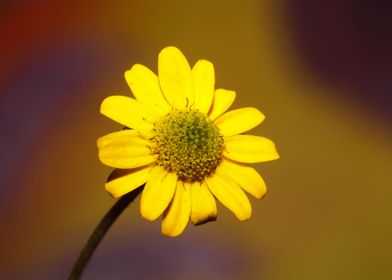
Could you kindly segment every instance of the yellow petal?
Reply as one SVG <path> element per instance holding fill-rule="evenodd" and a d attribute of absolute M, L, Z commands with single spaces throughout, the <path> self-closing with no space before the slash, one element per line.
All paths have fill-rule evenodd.
<path fill-rule="evenodd" d="M 151 133 L 153 126 L 153 122 L 160 118 L 160 115 L 145 104 L 142 103 L 132 98 L 124 96 L 109 96 L 102 102 L 101 107 L 101 113 L 107 117 L 125 126 L 139 131 L 145 133 Z"/>
<path fill-rule="evenodd" d="M 235 135 L 237 136 L 228 137 L 224 138 L 225 148 L 223 152 L 224 157 L 235 161 L 247 163 L 252 163 L 268 161 L 274 160 L 279 158 L 279 156 L 272 141 L 264 137 L 249 135 Z"/>
<path fill-rule="evenodd" d="M 99 152 L 98 155 L 102 163 L 112 167 L 126 169 L 134 168 L 144 166 L 156 161 L 158 155 L 154 155 L 151 148 L 153 144 L 148 140 L 136 135 L 133 135 L 133 131 L 123 130 L 124 131 L 115 132 L 100 138 L 97 142 Z"/>
<path fill-rule="evenodd" d="M 154 109 L 162 113 L 164 115 L 171 111 L 171 106 L 167 102 L 164 97 L 161 91 L 158 78 L 152 71 L 143 65 L 135 64 L 131 69 L 125 72 L 125 78 L 128 84 L 137 100 L 143 103 L 148 104 L 154 107 Z"/>
<path fill-rule="evenodd" d="M 236 163 L 226 159 L 223 159 L 220 164 L 221 171 L 230 177 L 243 189 L 255 197 L 259 199 L 263 197 L 266 192 L 266 186 L 264 181 L 257 171 L 253 168 L 247 165 L 239 163 Z"/>
<path fill-rule="evenodd" d="M 257 126 L 263 121 L 265 117 L 260 111 L 255 108 L 249 107 L 233 110 L 226 113 L 217 119 L 215 122 L 223 136 L 231 136 L 243 133 Z"/>
<path fill-rule="evenodd" d="M 142 145 L 150 146 L 154 144 L 150 141 L 150 140 L 142 138 L 142 136 L 138 131 L 129 129 L 125 129 L 120 131 L 114 132 L 101 137 L 97 139 L 97 147 L 100 149 L 114 141 L 124 141 L 122 140 L 136 142 Z"/>
<path fill-rule="evenodd" d="M 192 202 L 191 205 L 191 221 L 194 225 L 198 225 L 206 223 L 211 221 L 215 221 L 217 217 L 217 208 L 215 199 L 205 183 L 194 182 L 190 185 Z"/>
<path fill-rule="evenodd" d="M 230 210 L 234 213 L 237 218 L 242 221 L 249 219 L 251 217 L 252 211 L 251 205 L 247 197 L 240 187 L 228 176 L 220 171 L 218 167 L 214 175 L 206 180 L 208 186 L 211 191 L 218 200 Z"/>
<path fill-rule="evenodd" d="M 211 107 L 213 101 L 215 80 L 214 67 L 212 63 L 206 60 L 199 60 L 192 69 L 192 73 L 194 85 L 194 108 L 206 114 L 208 113 Z"/>
<path fill-rule="evenodd" d="M 115 198 L 120 197 L 128 193 L 141 186 L 146 182 L 152 168 L 152 166 L 147 166 L 149 167 L 145 167 L 127 170 L 119 169 L 115 169 L 112 173 L 105 185 L 105 189 Z"/>
<path fill-rule="evenodd" d="M 191 208 L 191 196 L 190 189 L 185 187 L 183 181 L 177 181 L 177 185 L 174 197 L 169 207 L 165 211 L 162 223 L 162 234 L 173 237 L 181 234 L 185 228 L 189 220 Z"/>
<path fill-rule="evenodd" d="M 185 109 L 187 105 L 193 104 L 194 99 L 191 69 L 188 62 L 185 57 L 181 52 L 181 51 L 174 47 L 166 47 L 160 52 L 158 60 L 158 73 L 160 85 L 163 93 L 169 103 L 176 109 Z"/>
<path fill-rule="evenodd" d="M 176 188 L 177 181 L 177 177 L 175 173 L 171 172 L 167 172 L 164 168 L 159 166 L 155 166 L 152 170 L 148 179 L 145 187 L 142 194 L 140 208 L 140 212 L 143 217 L 148 220 L 152 221 L 159 217 L 167 207 L 172 199 Z"/>
<path fill-rule="evenodd" d="M 236 92 L 234 91 L 222 89 L 219 89 L 215 90 L 212 106 L 209 112 L 209 119 L 214 120 L 225 112 L 231 106 L 234 101 L 236 96 Z"/>

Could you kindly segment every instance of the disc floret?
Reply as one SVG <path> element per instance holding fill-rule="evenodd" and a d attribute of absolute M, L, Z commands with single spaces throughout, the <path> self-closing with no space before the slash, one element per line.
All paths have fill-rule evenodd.
<path fill-rule="evenodd" d="M 206 115 L 196 110 L 179 110 L 173 111 L 155 123 L 154 131 L 155 135 L 153 139 L 156 144 L 156 151 L 158 155 L 158 164 L 164 167 L 170 172 L 176 172 L 179 178 L 184 181 L 201 181 L 213 173 L 221 160 L 223 148 L 223 138 L 214 122 L 209 119 Z"/>

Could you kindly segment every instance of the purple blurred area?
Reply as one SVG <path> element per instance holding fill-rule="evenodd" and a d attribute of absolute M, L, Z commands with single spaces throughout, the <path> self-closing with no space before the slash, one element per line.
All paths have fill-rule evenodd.
<path fill-rule="evenodd" d="M 364 0 L 354 1 L 341 1 L 337 0 L 327 1 L 296 0 L 288 1 L 290 18 L 292 25 L 292 30 L 299 54 L 314 74 L 322 77 L 325 81 L 354 89 L 352 92 L 343 92 L 347 98 L 360 99 L 364 106 L 387 121 L 391 121 L 392 113 L 392 19 L 391 15 L 392 7 L 392 2 L 385 0 L 368 1 Z"/>
<path fill-rule="evenodd" d="M 138 62 L 156 71 L 158 52 L 165 46 L 174 45 L 180 48 L 193 65 L 200 57 L 214 62 L 217 88 L 235 89 L 238 96 L 232 108 L 255 106 L 268 117 L 253 133 L 272 139 L 276 143 L 281 160 L 254 166 L 267 182 L 268 194 L 262 201 L 251 198 L 253 213 L 251 220 L 242 223 L 220 204 L 218 208 L 219 217 L 216 222 L 197 227 L 190 225 L 179 238 L 161 237 L 160 221 L 148 222 L 139 217 L 139 200 L 126 210 L 105 238 L 87 268 L 84 279 L 267 279 L 391 279 L 392 222 L 390 218 L 392 193 L 391 71 L 392 26 L 390 1 L 312 1 L 308 0 L 278 1 L 149 1 L 54 1 L 37 0 L 33 1 L 2 1 L 0 5 L 0 127 L 2 136 L 0 142 L 0 279 L 65 279 L 89 235 L 114 201 L 104 190 L 104 183 L 111 170 L 100 163 L 97 156 L 96 138 L 122 128 L 99 114 L 99 106 L 104 97 L 115 94 L 130 95 L 122 73 Z"/>
<path fill-rule="evenodd" d="M 0 129 L 7 137 L 3 138 L 0 152 L 3 159 L 0 163 L 0 167 L 3 175 L 0 182 L 3 187 L 1 191 L 8 192 L 0 197 L 5 198 L 18 189 L 5 187 L 11 184 L 20 174 L 21 159 L 26 159 L 37 156 L 37 152 L 44 137 L 50 137 L 50 132 L 57 129 L 59 123 L 66 122 L 70 107 L 80 101 L 80 96 L 73 93 L 83 90 L 84 84 L 91 84 L 101 73 L 97 70 L 103 67 L 105 63 L 105 54 L 96 47 L 92 48 L 90 43 L 76 39 L 74 43 L 67 46 L 62 44 L 44 53 L 34 53 L 30 60 L 24 61 L 14 74 L 13 80 L 3 86 L 3 92 L 5 96 L 0 105 Z M 4 199 L 0 205 L 7 206 L 8 199 Z"/>

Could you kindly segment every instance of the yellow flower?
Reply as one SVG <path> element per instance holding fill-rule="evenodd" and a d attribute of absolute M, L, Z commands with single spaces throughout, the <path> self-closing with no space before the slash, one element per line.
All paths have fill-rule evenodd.
<path fill-rule="evenodd" d="M 158 76 L 143 65 L 137 64 L 125 73 L 125 78 L 135 97 L 111 96 L 102 101 L 101 114 L 129 128 L 109 134 L 98 139 L 99 158 L 104 164 L 116 168 L 105 185 L 106 190 L 116 199 L 146 183 L 141 196 L 140 211 L 143 218 L 153 221 L 163 214 L 162 233 L 169 236 L 176 236 L 182 233 L 189 220 L 196 225 L 215 220 L 217 216 L 216 198 L 229 209 L 242 221 L 249 219 L 252 211 L 251 205 L 243 190 L 259 199 L 266 193 L 266 186 L 260 175 L 247 164 L 274 160 L 279 158 L 272 141 L 263 137 L 243 134 L 261 123 L 265 118 L 263 114 L 255 108 L 247 107 L 226 112 L 233 102 L 236 94 L 233 90 L 215 89 L 215 77 L 213 64 L 206 60 L 199 60 L 192 69 L 181 51 L 174 47 L 167 47 L 160 52 L 158 62 Z"/>

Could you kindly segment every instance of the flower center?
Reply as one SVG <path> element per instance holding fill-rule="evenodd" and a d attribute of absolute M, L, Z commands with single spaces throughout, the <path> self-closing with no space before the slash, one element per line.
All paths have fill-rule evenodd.
<path fill-rule="evenodd" d="M 182 111 L 174 111 L 155 123 L 154 129 L 155 135 L 153 139 L 156 144 L 156 151 L 159 155 L 158 160 L 159 165 L 164 167 L 169 171 L 176 172 L 178 177 L 185 181 L 200 181 L 214 172 L 220 161 L 223 149 L 223 138 L 214 122 L 208 119 L 206 115 L 198 111 L 192 110 L 186 110 Z"/>

